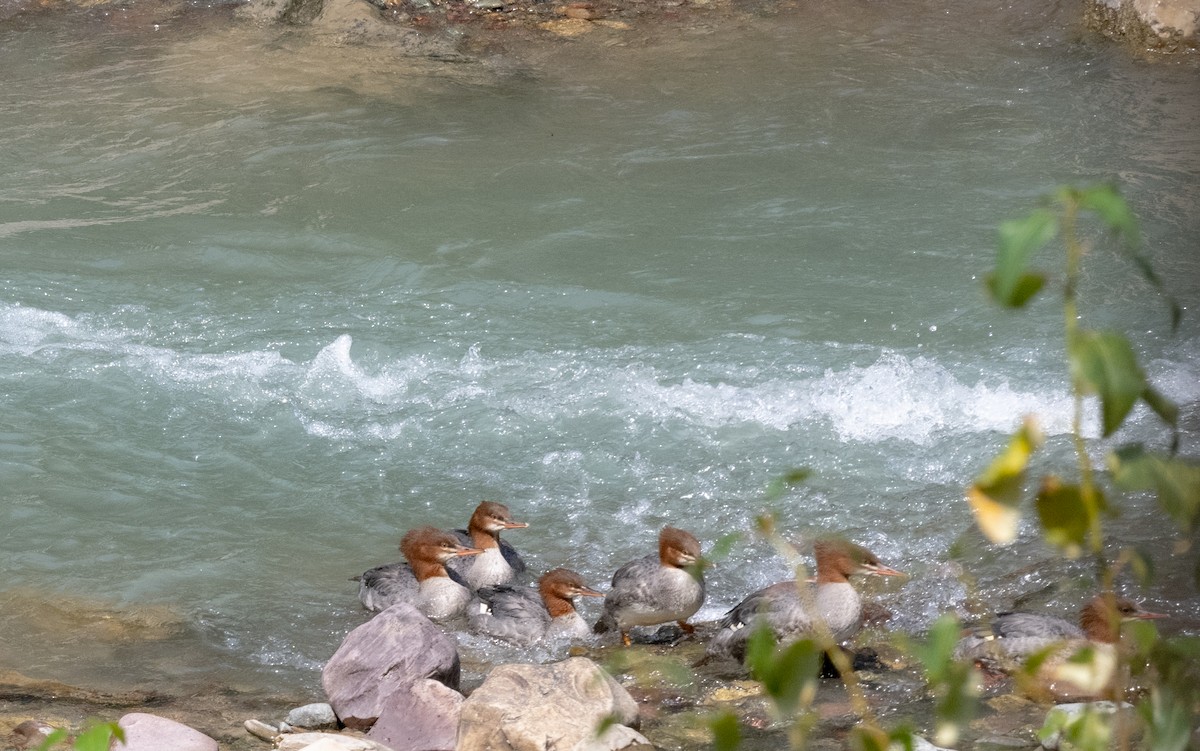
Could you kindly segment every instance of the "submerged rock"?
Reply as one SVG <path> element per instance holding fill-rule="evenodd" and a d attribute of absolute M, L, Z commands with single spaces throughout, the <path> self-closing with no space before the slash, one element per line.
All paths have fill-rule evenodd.
<path fill-rule="evenodd" d="M 17 725 L 12 731 L 7 741 L 8 746 L 23 751 L 27 749 L 38 748 L 56 728 L 46 723 L 34 720 L 28 720 Z"/>
<path fill-rule="evenodd" d="M 617 749 L 650 742 L 630 727 L 638 722 L 638 708 L 632 697 L 607 673 L 586 657 L 573 657 L 561 662 L 547 665 L 510 664 L 496 667 L 463 704 L 458 739 L 457 751 L 542 751 L 552 738 L 554 747 L 566 749 L 584 748 L 594 751 Z M 602 722 L 610 718 L 616 722 L 597 737 L 596 733 Z"/>

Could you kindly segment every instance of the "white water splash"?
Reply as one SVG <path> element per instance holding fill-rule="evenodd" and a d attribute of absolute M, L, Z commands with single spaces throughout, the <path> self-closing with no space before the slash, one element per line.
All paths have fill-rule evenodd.
<path fill-rule="evenodd" d="M 756 380 L 738 383 L 681 378 L 666 365 L 652 366 L 653 353 L 601 350 L 532 352 L 520 356 L 490 357 L 478 344 L 456 352 L 410 353 L 366 367 L 352 356 L 353 337 L 344 333 L 319 350 L 308 363 L 296 363 L 271 350 L 198 354 L 134 341 L 139 334 L 50 311 L 12 304 L 0 306 L 0 350 L 21 357 L 50 360 L 65 352 L 83 352 L 107 367 L 120 366 L 169 392 L 198 392 L 239 405 L 290 402 L 307 433 L 341 441 L 395 439 L 413 418 L 432 419 L 453 409 L 477 416 L 505 412 L 526 424 L 547 426 L 589 417 L 674 425 L 708 434 L 736 426 L 785 432 L 806 426 L 826 426 L 838 440 L 865 443 L 901 441 L 923 446 L 954 433 L 1010 432 L 1024 415 L 1036 414 L 1047 435 L 1069 432 L 1072 403 L 1064 385 L 1052 382 L 1019 389 L 1001 375 L 968 378 L 929 357 L 884 350 L 871 365 L 830 368 L 819 374 L 793 368 L 740 370 Z M 1162 374 L 1168 396 L 1195 401 L 1197 363 L 1158 360 L 1153 369 Z M 739 361 L 740 352 L 705 352 L 709 359 Z M 1096 433 L 1095 409 L 1089 409 L 1085 431 Z"/>

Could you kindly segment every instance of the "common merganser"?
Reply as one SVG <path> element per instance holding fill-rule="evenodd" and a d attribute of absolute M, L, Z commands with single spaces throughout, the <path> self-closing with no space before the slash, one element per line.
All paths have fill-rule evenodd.
<path fill-rule="evenodd" d="M 956 647 L 954 654 L 955 659 L 974 661 L 983 668 L 998 672 L 1010 672 L 1020 667 L 1031 655 L 1058 644 L 1065 651 L 1076 651 L 1087 644 L 1112 645 L 1119 641 L 1121 622 L 1141 619 L 1159 619 L 1167 616 L 1143 610 L 1130 599 L 1101 594 L 1088 601 L 1080 611 L 1079 626 L 1056 616 L 1022 612 L 1003 612 L 989 621 L 970 625 Z"/>
<path fill-rule="evenodd" d="M 484 501 L 476 508 L 469 521 L 467 529 L 453 530 L 454 534 L 462 545 L 483 550 L 480 555 L 470 558 L 461 558 L 450 561 L 447 567 L 461 576 L 472 590 L 490 586 L 510 584 L 526 569 L 525 564 L 513 546 L 498 537 L 502 530 L 527 528 L 528 524 L 513 521 L 508 508 L 498 502 Z"/>
<path fill-rule="evenodd" d="M 460 557 L 480 555 L 483 550 L 463 546 L 452 533 L 429 526 L 409 530 L 401 540 L 400 549 L 407 561 L 388 564 L 368 570 L 360 576 L 359 599 L 368 610 L 379 611 L 399 602 L 406 602 L 414 606 L 430 619 L 441 620 L 452 618 L 462 613 L 470 601 L 471 593 L 464 581 L 448 572 L 445 562 Z"/>
<path fill-rule="evenodd" d="M 580 574 L 564 568 L 558 568 L 548 572 L 539 579 L 537 589 L 502 585 L 480 589 L 476 593 L 476 599 L 468 610 L 468 624 L 473 631 L 522 645 L 545 639 L 582 639 L 590 636 L 590 630 L 574 607 L 574 598 L 579 596 L 604 597 L 602 593 L 589 588 Z"/>
<path fill-rule="evenodd" d="M 699 610 L 705 599 L 705 585 L 702 569 L 704 564 L 699 542 L 691 533 L 666 525 L 659 535 L 658 552 L 625 564 L 615 572 L 610 590 L 605 596 L 603 615 L 593 628 L 596 634 L 618 629 L 625 646 L 630 645 L 629 629 L 636 626 L 649 626 L 675 621 L 685 633 L 692 634 L 695 628 L 685 621 Z"/>
<path fill-rule="evenodd" d="M 731 657 L 740 661 L 744 660 L 747 641 L 759 623 L 766 623 L 779 643 L 794 641 L 813 633 L 818 619 L 824 622 L 835 642 L 840 643 L 857 633 L 862 624 L 862 603 L 859 595 L 849 581 L 850 576 L 857 574 L 900 576 L 904 574 L 881 563 L 875 555 L 861 546 L 839 538 L 824 538 L 814 543 L 816 566 L 816 587 L 810 598 L 816 613 L 809 612 L 800 588 L 809 585 L 793 580 L 778 582 L 753 593 L 727 612 L 707 648 L 707 657 Z"/>

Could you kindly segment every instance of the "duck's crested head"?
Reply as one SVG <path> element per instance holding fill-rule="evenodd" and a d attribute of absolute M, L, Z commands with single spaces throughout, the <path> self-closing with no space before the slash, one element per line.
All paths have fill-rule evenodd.
<path fill-rule="evenodd" d="M 503 504 L 492 501 L 484 501 L 477 506 L 471 517 L 468 529 L 473 530 L 480 530 L 493 535 L 507 529 L 516 529 L 529 527 L 527 523 L 513 521 L 508 507 Z"/>
<path fill-rule="evenodd" d="M 1109 643 L 1116 643 L 1119 639 L 1121 623 L 1129 621 L 1138 620 L 1160 619 L 1168 616 L 1144 610 L 1138 604 L 1127 598 L 1117 596 L 1111 592 L 1100 594 L 1088 601 L 1080 611 L 1080 624 L 1088 638 L 1094 641 Z"/>
<path fill-rule="evenodd" d="M 679 568 L 695 567 L 702 562 L 701 546 L 696 537 L 687 531 L 670 526 L 665 526 L 659 536 L 659 558 L 663 565 Z"/>
<path fill-rule="evenodd" d="M 579 596 L 604 597 L 603 593 L 591 589 L 581 575 L 574 571 L 564 568 L 556 568 L 544 574 L 538 581 L 538 588 L 544 599 L 555 597 L 569 600 Z"/>
<path fill-rule="evenodd" d="M 431 526 L 425 526 L 412 529 L 403 536 L 399 548 L 410 564 L 436 562 L 442 564 L 454 557 L 480 554 L 483 550 L 462 546 L 456 537 L 448 532 Z"/>
<path fill-rule="evenodd" d="M 883 564 L 876 555 L 864 547 L 839 537 L 824 537 L 814 542 L 814 554 L 816 559 L 817 581 L 826 583 L 847 581 L 850 576 L 857 574 L 863 574 L 887 576 L 904 576 L 903 572 L 898 571 Z"/>

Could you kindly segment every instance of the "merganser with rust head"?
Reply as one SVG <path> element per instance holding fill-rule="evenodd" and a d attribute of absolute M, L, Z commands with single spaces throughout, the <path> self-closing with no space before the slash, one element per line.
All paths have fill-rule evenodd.
<path fill-rule="evenodd" d="M 461 576 L 472 590 L 490 586 L 512 584 L 526 569 L 525 564 L 515 549 L 499 537 L 500 531 L 527 528 L 529 524 L 513 521 L 508 508 L 498 502 L 484 501 L 476 508 L 470 519 L 467 530 L 453 530 L 461 545 L 482 550 L 480 555 L 469 558 L 457 558 L 448 563 L 448 568 Z"/>
<path fill-rule="evenodd" d="M 1010 672 L 1020 667 L 1030 655 L 1055 645 L 1076 649 L 1087 643 L 1112 645 L 1119 641 L 1121 623 L 1141 619 L 1159 619 L 1167 616 L 1143 610 L 1130 599 L 1101 594 L 1090 600 L 1080 611 L 1079 626 L 1056 616 L 1021 612 L 1005 612 L 997 615 L 989 621 L 970 625 L 955 648 L 954 659 L 972 660 L 985 669 L 998 672 Z"/>
<path fill-rule="evenodd" d="M 432 620 L 450 619 L 463 613 L 471 598 L 471 594 L 465 582 L 449 573 L 445 564 L 451 559 L 482 554 L 483 550 L 463 546 L 452 533 L 429 526 L 409 530 L 401 540 L 400 549 L 407 562 L 389 564 L 369 570 L 360 576 L 359 599 L 368 610 L 379 611 L 399 602 L 408 602 Z"/>
<path fill-rule="evenodd" d="M 707 657 L 731 657 L 741 662 L 744 658 L 748 639 L 760 622 L 769 627 L 779 643 L 791 642 L 813 634 L 822 620 L 836 643 L 840 643 L 850 638 L 860 629 L 862 622 L 862 603 L 859 595 L 848 579 L 854 575 L 904 576 L 901 572 L 886 566 L 866 548 L 839 538 L 824 538 L 813 544 L 816 563 L 816 588 L 810 593 L 813 612 L 806 604 L 801 588 L 809 584 L 792 580 L 776 583 L 753 593 L 726 613 L 707 648 Z"/>
<path fill-rule="evenodd" d="M 604 597 L 603 593 L 590 589 L 578 573 L 563 568 L 548 571 L 539 580 L 537 589 L 502 585 L 480 589 L 468 610 L 468 624 L 472 631 L 522 645 L 530 644 L 542 640 L 556 640 L 583 639 L 590 636 L 591 631 L 575 609 L 574 598 L 581 596 Z"/>
<path fill-rule="evenodd" d="M 698 611 L 705 599 L 705 584 L 702 570 L 703 564 L 699 542 L 691 533 L 667 525 L 659 535 L 658 552 L 626 564 L 615 572 L 610 590 L 605 596 L 603 615 L 593 628 L 596 633 L 618 630 L 625 645 L 630 645 L 629 629 L 636 626 L 651 626 L 674 621 L 689 635 L 695 628 L 685 621 Z"/>

